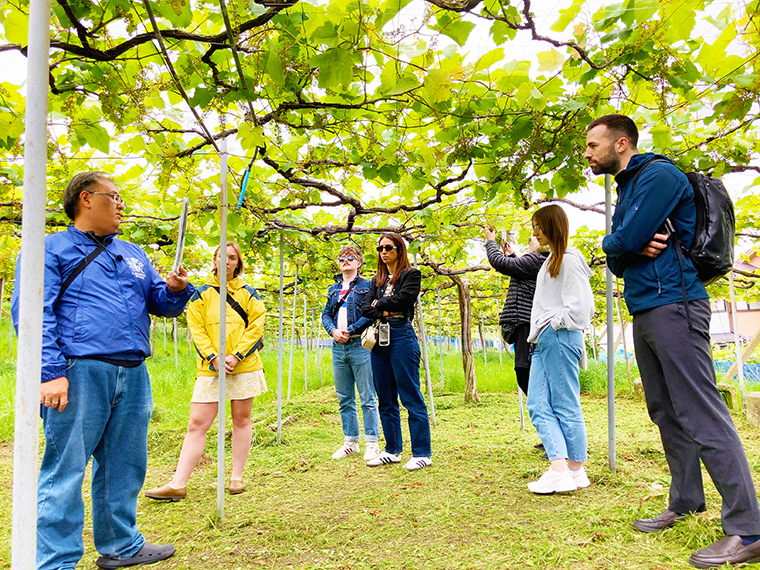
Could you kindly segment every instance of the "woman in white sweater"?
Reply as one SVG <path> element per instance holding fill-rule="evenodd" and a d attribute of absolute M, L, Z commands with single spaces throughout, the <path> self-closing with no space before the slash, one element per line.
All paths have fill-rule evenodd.
<path fill-rule="evenodd" d="M 584 350 L 583 329 L 589 327 L 594 310 L 594 303 L 589 281 L 591 273 L 582 255 L 576 249 L 568 249 L 569 224 L 566 214 L 560 206 L 553 204 L 539 209 L 532 217 L 533 233 L 541 246 L 548 245 L 552 251 L 539 272 L 531 315 L 531 326 L 528 341 L 535 344 L 531 364 L 527 404 L 531 419 L 544 445 L 551 467 L 539 480 L 529 483 L 528 488 L 537 495 L 573 491 L 590 485 L 584 466 L 587 456 L 587 440 L 585 424 L 580 402 L 579 367 Z"/>

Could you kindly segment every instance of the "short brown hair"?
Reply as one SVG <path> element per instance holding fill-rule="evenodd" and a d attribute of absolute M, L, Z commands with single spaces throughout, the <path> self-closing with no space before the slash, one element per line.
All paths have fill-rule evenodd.
<path fill-rule="evenodd" d="M 227 247 L 232 247 L 235 251 L 238 257 L 238 264 L 233 273 L 234 277 L 238 277 L 240 275 L 244 272 L 244 264 L 242 255 L 240 247 L 236 242 L 232 241 L 227 241 Z M 218 278 L 217 266 L 215 262 L 220 252 L 221 246 L 220 244 L 215 250 L 214 253 L 213 274 Z"/>
<path fill-rule="evenodd" d="M 628 116 L 620 114 L 605 115 L 594 120 L 588 127 L 587 132 L 600 125 L 606 126 L 609 131 L 619 136 L 625 136 L 628 140 L 633 148 L 637 148 L 638 138 L 638 130 L 634 121 Z"/>
<path fill-rule="evenodd" d="M 64 192 L 63 199 L 63 203 L 64 211 L 69 219 L 73 221 L 78 214 L 79 206 L 79 197 L 83 191 L 89 191 L 91 187 L 99 183 L 104 180 L 111 181 L 110 177 L 106 173 L 98 171 L 89 171 L 76 174 L 68 183 Z"/>
<path fill-rule="evenodd" d="M 352 245 L 348 245 L 342 247 L 339 252 L 339 257 L 345 255 L 353 255 L 359 260 L 360 264 L 363 264 L 363 255 L 359 247 Z"/>

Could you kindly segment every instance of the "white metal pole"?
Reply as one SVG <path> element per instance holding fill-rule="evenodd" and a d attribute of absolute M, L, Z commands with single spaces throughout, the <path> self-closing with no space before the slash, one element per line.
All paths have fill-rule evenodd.
<path fill-rule="evenodd" d="M 278 391 L 277 414 L 277 442 L 281 444 L 282 426 L 282 394 L 283 372 L 283 330 L 284 308 L 283 294 L 284 280 L 283 272 L 284 258 L 284 236 L 281 232 L 280 237 L 279 268 L 279 291 L 278 346 Z"/>
<path fill-rule="evenodd" d="M 420 331 L 422 338 L 422 348 L 423 360 L 427 383 L 428 389 L 428 395 L 431 417 L 431 422 L 434 426 L 436 423 L 435 407 L 433 398 L 432 385 L 429 366 L 427 337 L 425 327 L 422 302 L 421 301 L 421 291 L 417 299 L 417 308 L 420 325 Z M 413 259 L 414 267 L 417 268 L 416 254 L 414 254 Z"/>
<path fill-rule="evenodd" d="M 174 354 L 175 368 L 179 367 L 178 366 L 178 349 L 177 328 L 178 324 L 177 323 L 177 319 L 176 316 L 173 320 L 173 332 Z"/>
<path fill-rule="evenodd" d="M 295 268 L 295 272 L 293 294 L 293 304 L 292 319 L 290 339 L 289 367 L 288 374 L 287 401 L 289 401 L 291 397 L 292 371 L 293 364 L 294 348 L 295 326 L 296 318 L 298 283 L 298 266 L 296 263 Z"/>
<path fill-rule="evenodd" d="M 227 256 L 227 213 L 228 209 L 227 192 L 227 142 L 224 138 L 221 142 L 221 181 L 220 204 L 220 233 L 219 268 L 218 273 L 220 296 L 219 342 L 218 401 L 217 474 L 217 504 L 219 521 L 223 522 L 224 517 L 225 461 L 225 418 L 226 402 L 225 393 L 226 371 L 226 334 Z"/>
<path fill-rule="evenodd" d="M 517 390 L 518 394 L 519 414 L 521 431 L 525 429 L 524 411 L 523 396 L 522 389 L 518 386 Z"/>
<path fill-rule="evenodd" d="M 438 345 L 439 349 L 440 375 L 440 385 L 443 390 L 444 387 L 444 377 L 443 354 L 443 347 L 444 337 L 442 324 L 441 311 L 441 305 L 440 288 L 437 291 L 437 307 L 438 311 L 439 333 L 440 337 Z M 449 339 L 446 339 L 447 344 Z"/>
<path fill-rule="evenodd" d="M 167 320 L 165 316 L 163 319 L 163 345 L 164 343 L 163 350 L 164 354 L 168 353 L 167 346 Z"/>
<path fill-rule="evenodd" d="M 735 294 L 734 277 L 733 270 L 729 274 L 730 296 L 732 316 L 734 336 L 735 346 L 735 351 L 737 366 L 740 390 L 742 410 L 746 411 L 746 388 L 744 376 L 743 365 L 738 327 L 738 318 Z"/>
<path fill-rule="evenodd" d="M 36 550 L 38 458 L 39 448 L 39 421 L 44 269 L 44 247 L 46 194 L 49 46 L 51 7 L 50 0 L 30 1 L 27 62 L 28 67 L 25 127 L 22 238 L 19 282 L 14 285 L 20 288 L 15 410 L 11 569 L 16 570 L 27 570 L 35 567 Z"/>
<path fill-rule="evenodd" d="M 607 332 L 607 381 L 608 417 L 608 459 L 610 471 L 616 472 L 615 429 L 615 389 L 614 366 L 615 359 L 614 350 L 614 327 L 613 276 L 608 265 L 606 271 L 606 310 Z M 605 198 L 606 232 L 607 236 L 611 233 L 612 203 L 611 175 L 605 174 Z"/>
<path fill-rule="evenodd" d="M 313 312 L 313 323 L 315 330 L 314 338 L 315 344 L 315 349 L 317 369 L 319 377 L 320 383 L 320 387 L 322 387 L 323 383 L 321 367 L 321 359 L 320 346 L 321 340 L 320 333 L 319 324 L 317 323 L 316 312 Z"/>
<path fill-rule="evenodd" d="M 307 298 L 305 289 L 303 293 L 304 309 L 304 325 L 303 329 L 304 331 L 303 335 L 304 343 L 304 393 L 308 392 L 308 321 L 307 302 Z"/>

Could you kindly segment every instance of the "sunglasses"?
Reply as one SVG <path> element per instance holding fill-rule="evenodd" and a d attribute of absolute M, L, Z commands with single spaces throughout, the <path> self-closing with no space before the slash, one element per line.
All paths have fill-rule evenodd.
<path fill-rule="evenodd" d="M 385 244 L 387 245 L 380 245 L 376 247 L 377 252 L 384 252 L 382 251 L 388 252 L 399 249 L 398 248 L 398 246 L 394 245 L 389 245 Z"/>
<path fill-rule="evenodd" d="M 354 255 L 347 255 L 349 256 L 338 257 L 338 260 L 341 264 L 347 261 L 351 262 L 357 259 Z"/>

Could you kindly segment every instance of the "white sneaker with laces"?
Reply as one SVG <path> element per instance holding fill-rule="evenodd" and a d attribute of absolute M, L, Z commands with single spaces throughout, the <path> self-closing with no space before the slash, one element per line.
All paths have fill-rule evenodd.
<path fill-rule="evenodd" d="M 360 449 L 359 443 L 354 441 L 355 442 L 346 442 L 337 450 L 332 454 L 332 459 L 341 459 L 350 455 L 354 453 L 359 453 Z"/>
<path fill-rule="evenodd" d="M 582 466 L 579 470 L 576 471 L 569 469 L 571 475 L 574 482 L 578 488 L 586 488 L 590 486 L 590 481 L 588 477 L 586 472 L 585 467 Z"/>
<path fill-rule="evenodd" d="M 380 453 L 379 445 L 375 442 L 367 442 L 366 444 L 365 453 L 363 457 L 364 460 L 367 461 L 371 460 L 377 457 Z"/>
<path fill-rule="evenodd" d="M 431 465 L 432 461 L 431 457 L 413 457 L 402 467 L 409 471 L 418 470 Z"/>
<path fill-rule="evenodd" d="M 528 489 L 535 494 L 549 494 L 563 492 L 575 491 L 578 487 L 574 481 L 569 469 L 563 472 L 557 472 L 550 467 L 541 477 L 538 481 L 528 483 Z"/>
<path fill-rule="evenodd" d="M 376 467 L 381 465 L 395 463 L 399 463 L 401 459 L 401 454 L 391 454 L 385 451 L 383 451 L 373 459 L 368 461 L 367 464 L 368 467 Z"/>

